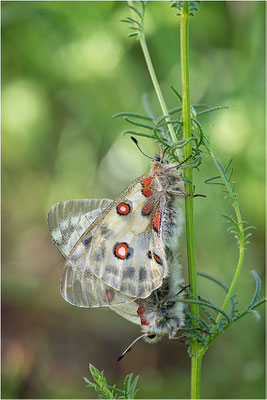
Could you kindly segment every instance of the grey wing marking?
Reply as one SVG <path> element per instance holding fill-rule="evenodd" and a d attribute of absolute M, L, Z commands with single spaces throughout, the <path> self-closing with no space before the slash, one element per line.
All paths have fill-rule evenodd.
<path fill-rule="evenodd" d="M 80 307 L 90 308 L 95 307 L 101 307 L 128 303 L 134 301 L 134 298 L 125 295 L 107 285 L 93 274 L 89 269 L 82 271 L 77 269 L 70 259 L 68 259 L 63 270 L 61 282 L 61 292 L 64 299 L 71 304 Z"/>
<path fill-rule="evenodd" d="M 81 200 L 69 200 L 58 203 L 51 207 L 48 214 L 48 225 L 49 231 L 56 246 L 65 258 L 67 257 L 74 246 L 85 231 L 92 223 L 104 210 L 107 207 L 112 203 L 112 200 L 106 199 L 85 199 Z"/>

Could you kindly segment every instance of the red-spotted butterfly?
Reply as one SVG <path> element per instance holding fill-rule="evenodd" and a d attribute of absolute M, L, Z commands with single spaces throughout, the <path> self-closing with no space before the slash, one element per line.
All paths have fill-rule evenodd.
<path fill-rule="evenodd" d="M 51 235 L 55 244 L 66 259 L 61 281 L 61 292 L 65 300 L 74 305 L 81 307 L 115 306 L 121 304 L 148 299 L 152 292 L 162 287 L 164 280 L 168 275 L 168 269 L 166 255 L 166 248 L 181 228 L 181 212 L 176 210 L 175 203 L 176 196 L 184 196 L 183 185 L 177 165 L 171 165 L 163 161 L 163 157 L 155 156 L 149 173 L 135 179 L 114 201 L 106 199 L 100 200 L 76 200 L 64 201 L 53 206 L 48 212 L 48 224 Z M 140 317 L 140 306 L 137 311 L 137 318 Z M 125 311 L 123 316 L 127 318 Z"/>

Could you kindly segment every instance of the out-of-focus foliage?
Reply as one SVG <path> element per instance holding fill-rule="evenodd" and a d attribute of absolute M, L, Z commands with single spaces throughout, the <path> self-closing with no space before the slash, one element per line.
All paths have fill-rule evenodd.
<path fill-rule="evenodd" d="M 185 346 L 181 342 L 164 340 L 154 346 L 141 342 L 118 364 L 116 358 L 138 334 L 138 328 L 110 311 L 78 309 L 64 302 L 59 292 L 59 282 L 63 260 L 55 249 L 47 232 L 46 217 L 49 207 L 58 201 L 75 198 L 114 197 L 134 178 L 148 169 L 148 162 L 126 136 L 119 135 L 126 126 L 122 119 L 111 120 L 112 115 L 121 111 L 144 112 L 140 98 L 146 91 L 152 107 L 158 115 L 159 109 L 138 43 L 135 39 L 127 39 L 128 27 L 118 21 L 130 14 L 124 2 L 10 2 L 2 2 L 2 116 L 3 282 L 3 398 L 82 398 L 95 397 L 95 393 L 86 387 L 81 376 L 87 376 L 88 361 L 103 371 L 109 382 L 120 383 L 127 374 L 140 375 L 140 398 L 185 398 L 189 397 L 190 365 Z M 233 158 L 242 214 L 257 229 L 251 239 L 237 291 L 243 307 L 247 305 L 254 291 L 254 280 L 249 271 L 254 268 L 262 278 L 264 270 L 264 2 L 203 2 L 190 21 L 190 67 L 192 104 L 228 105 L 230 109 L 203 116 L 201 121 L 207 130 L 213 123 L 213 149 L 223 161 Z M 202 398 L 264 398 L 264 320 L 256 323 L 252 315 L 243 319 L 223 335 L 210 350 L 203 363 Z M 237 250 L 221 214 L 231 212 L 230 206 L 218 189 L 204 184 L 204 180 L 215 174 L 211 163 L 207 160 L 195 175 L 197 192 L 208 195 L 206 199 L 195 198 L 198 269 L 229 284 L 236 262 Z M 179 50 L 179 20 L 169 2 L 153 2 L 147 6 L 145 27 L 153 61 L 169 108 L 177 106 L 170 84 L 180 89 Z M 216 286 L 200 277 L 200 293 L 220 304 L 223 298 Z M 146 153 L 153 154 L 158 149 L 145 139 L 139 141 Z M 182 239 L 180 250 L 181 264 L 186 265 L 185 246 Z M 259 311 L 263 319 L 263 307 Z"/>

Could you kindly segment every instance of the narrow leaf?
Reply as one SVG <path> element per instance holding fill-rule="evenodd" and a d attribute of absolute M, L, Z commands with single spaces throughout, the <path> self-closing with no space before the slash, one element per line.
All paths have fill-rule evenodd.
<path fill-rule="evenodd" d="M 230 107 L 226 106 L 218 106 L 216 107 L 212 107 L 208 109 L 201 111 L 197 113 L 198 116 L 201 115 L 214 111 L 216 111 L 222 109 L 227 109 Z"/>
<path fill-rule="evenodd" d="M 232 163 L 233 159 L 231 158 L 228 162 L 225 168 L 226 173 L 227 173 Z"/>
<path fill-rule="evenodd" d="M 214 304 L 202 301 L 189 299 L 177 299 L 172 301 L 177 302 L 181 302 L 191 304 L 189 303 L 200 305 L 204 305 L 202 306 L 208 307 L 213 309 L 219 313 L 221 313 L 227 320 L 227 321 L 231 322 L 231 317 L 227 315 L 227 313 L 223 310 Z"/>
<path fill-rule="evenodd" d="M 253 306 L 256 302 L 258 299 L 260 293 L 261 287 L 261 280 L 259 276 L 255 270 L 252 270 L 251 272 L 253 275 L 255 279 L 256 283 L 256 288 L 251 302 L 249 306 L 249 308 Z"/>
<path fill-rule="evenodd" d="M 221 162 L 219 158 L 216 158 L 217 163 L 222 173 L 227 181 L 228 181 L 228 179 L 224 168 L 222 163 Z"/>
<path fill-rule="evenodd" d="M 168 114 L 171 115 L 179 111 L 182 111 L 182 106 L 180 106 L 175 108 L 174 108 L 170 110 L 168 110 Z"/>
<path fill-rule="evenodd" d="M 143 16 L 141 12 L 135 7 L 131 5 L 128 5 L 128 7 L 132 9 L 134 12 L 138 14 L 141 19 L 143 18 Z"/>
<path fill-rule="evenodd" d="M 138 33 L 132 33 L 128 34 L 129 39 L 131 37 L 139 36 L 138 35 Z"/>
<path fill-rule="evenodd" d="M 219 176 L 215 176 L 207 179 L 203 182 L 205 183 L 208 183 L 213 180 L 220 178 L 221 178 L 220 175 Z"/>
<path fill-rule="evenodd" d="M 133 23 L 134 23 L 141 27 L 141 24 L 136 20 L 130 17 L 127 17 L 126 19 Z"/>
<path fill-rule="evenodd" d="M 114 118 L 127 116 L 128 117 L 133 117 L 141 119 L 153 121 L 153 118 L 152 118 L 148 116 L 143 115 L 129 112 L 121 112 L 116 114 L 115 114 L 110 118 L 114 119 Z"/>
<path fill-rule="evenodd" d="M 232 168 L 228 177 L 228 181 L 230 182 L 233 174 L 233 168 Z"/>
<path fill-rule="evenodd" d="M 130 393 L 131 397 L 129 398 L 134 398 L 137 393 L 139 390 L 140 389 L 136 390 L 137 383 L 139 378 L 139 376 L 137 375 L 131 385 L 130 389 Z"/>
<path fill-rule="evenodd" d="M 158 128 L 147 124 L 146 124 L 135 121 L 129 118 L 127 117 L 129 116 L 126 116 L 122 117 L 128 122 L 136 126 L 142 127 L 146 129 L 153 130 Z"/>
<path fill-rule="evenodd" d="M 175 89 L 173 85 L 170 86 L 172 90 L 179 99 L 182 104 L 182 95 Z"/>
<path fill-rule="evenodd" d="M 207 182 L 207 184 L 211 185 L 215 185 L 224 186 L 224 183 L 218 182 Z"/>
<path fill-rule="evenodd" d="M 210 320 L 215 327 L 218 328 L 218 324 L 217 324 L 215 319 L 212 315 L 206 308 L 207 307 L 201 306 L 200 307 Z"/>
<path fill-rule="evenodd" d="M 124 130 L 122 133 L 122 135 L 129 134 L 133 134 L 133 135 L 145 137 L 150 138 L 154 138 L 154 136 L 153 135 L 141 132 L 138 132 L 130 130 Z"/>
<path fill-rule="evenodd" d="M 179 124 L 181 127 L 183 124 L 183 122 L 179 120 L 173 120 L 169 121 L 166 121 L 159 124 L 157 124 L 157 127 L 165 126 L 171 124 Z"/>

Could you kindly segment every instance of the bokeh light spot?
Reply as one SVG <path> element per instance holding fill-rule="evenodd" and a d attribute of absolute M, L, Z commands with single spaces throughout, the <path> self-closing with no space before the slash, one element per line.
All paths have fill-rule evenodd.
<path fill-rule="evenodd" d="M 43 101 L 42 96 L 40 96 L 40 92 L 38 86 L 29 81 L 23 80 L 19 80 L 9 84 L 3 91 L 3 125 L 6 130 L 12 133 L 21 133 L 28 129 L 38 121 L 42 113 Z"/>

